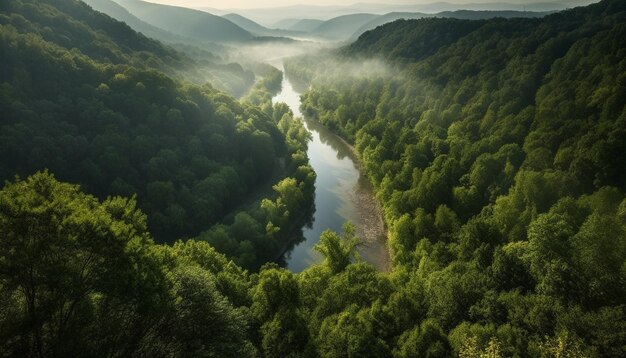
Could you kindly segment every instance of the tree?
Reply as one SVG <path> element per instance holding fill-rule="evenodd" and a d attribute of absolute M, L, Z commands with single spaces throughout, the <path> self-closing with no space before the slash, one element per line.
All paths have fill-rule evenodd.
<path fill-rule="evenodd" d="M 220 294 L 216 288 L 213 275 L 197 266 L 182 267 L 177 268 L 171 273 L 173 301 L 174 305 L 171 318 L 165 321 L 163 326 L 158 329 L 159 337 L 163 342 L 164 351 L 159 352 L 159 344 L 154 344 L 157 348 L 155 353 L 183 357 L 191 356 L 200 357 L 255 357 L 255 350 L 247 336 L 247 325 L 244 311 L 235 309 L 230 304 L 225 297 Z"/>
<path fill-rule="evenodd" d="M 490 340 L 488 346 L 481 350 L 478 346 L 477 343 L 476 337 L 466 337 L 466 340 L 461 347 L 459 351 L 459 358 L 498 358 L 502 357 L 500 346 L 496 339 Z"/>
<path fill-rule="evenodd" d="M 443 332 L 437 321 L 433 319 L 429 319 L 402 334 L 399 340 L 399 346 L 396 352 L 399 357 L 409 358 L 410 357 L 445 357 L 451 354 L 450 346 L 446 336 Z"/>
<path fill-rule="evenodd" d="M 529 227 L 528 253 L 524 257 L 530 266 L 530 271 L 537 283 L 538 292 L 559 297 L 570 297 L 580 292 L 578 286 L 579 281 L 571 265 L 571 253 L 570 238 L 574 235 L 575 231 L 564 215 L 549 213 L 540 216 Z"/>
<path fill-rule="evenodd" d="M 389 356 L 390 352 L 384 341 L 375 335 L 372 329 L 372 324 L 364 311 L 359 311 L 355 304 L 340 313 L 330 316 L 324 320 L 318 335 L 319 347 L 319 353 L 321 357 L 378 357 Z"/>
<path fill-rule="evenodd" d="M 25 180 L 8 183 L 0 192 L 0 245 L 7 250 L 0 251 L 0 330 L 0 348 L 3 353 L 12 356 L 127 356 L 254 356 L 254 349 L 247 337 L 247 322 L 243 309 L 233 307 L 222 291 L 236 303 L 245 304 L 240 284 L 247 279 L 243 272 L 236 270 L 205 244 L 179 244 L 174 248 L 155 245 L 147 231 L 146 217 L 137 207 L 134 199 L 110 198 L 103 202 L 81 192 L 77 186 L 58 182 L 47 172 L 39 172 Z"/>
<path fill-rule="evenodd" d="M 146 218 L 137 208 L 134 200 L 111 198 L 101 204 L 93 197 L 80 192 L 78 186 L 57 182 L 49 172 L 39 172 L 23 181 L 8 183 L 0 193 L 0 246 L 4 247 L 0 255 L 0 286 L 3 297 L 7 297 L 17 316 L 10 318 L 17 328 L 4 333 L 3 351 L 33 356 L 78 355 L 99 350 L 122 352 L 146 338 L 145 333 L 123 337 L 118 334 L 127 329 L 149 329 L 167 294 L 161 289 L 166 285 L 165 278 L 150 253 L 152 241 L 147 231 Z M 119 347 L 106 346 L 117 340 Z M 127 311 L 125 315 L 118 314 Z"/>
<path fill-rule="evenodd" d="M 299 288 L 294 275 L 287 271 L 268 267 L 260 272 L 258 283 L 252 293 L 253 303 L 251 309 L 253 315 L 259 328 L 260 342 L 264 355 L 268 357 L 299 357 L 307 350 L 309 342 L 308 327 L 300 311 Z"/>
<path fill-rule="evenodd" d="M 358 239 L 355 235 L 355 228 L 353 224 L 348 221 L 344 226 L 344 233 L 342 237 L 340 237 L 335 233 L 329 230 L 324 231 L 321 235 L 319 241 L 314 248 L 325 257 L 325 263 L 330 269 L 335 274 L 345 269 L 355 257 L 356 253 L 356 246 L 358 243 Z"/>

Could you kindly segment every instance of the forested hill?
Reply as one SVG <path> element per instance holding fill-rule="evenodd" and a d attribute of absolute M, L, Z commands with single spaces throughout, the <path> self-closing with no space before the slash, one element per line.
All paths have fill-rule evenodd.
<path fill-rule="evenodd" d="M 218 42 L 241 41 L 248 41 L 254 38 L 251 34 L 242 28 L 225 18 L 202 11 L 182 7 L 165 5 L 138 0 L 118 0 L 117 2 L 138 18 L 152 25 L 175 34 L 191 38 L 203 42 Z"/>
<path fill-rule="evenodd" d="M 287 74 L 310 82 L 301 109 L 353 143 L 385 213 L 393 269 L 383 273 L 355 257 L 355 228 L 347 224 L 342 235 L 325 231 L 315 247 L 325 260 L 297 274 L 271 263 L 250 274 L 238 264 L 258 268 L 282 242 L 300 215 L 310 209 L 315 178 L 306 156 L 307 131 L 284 104 L 271 105 L 272 90 L 280 86 L 282 73 L 272 68 L 241 103 L 209 86 L 191 85 L 161 72 L 174 73 L 189 60 L 74 0 L 16 0 L 0 2 L 0 179 L 8 179 L 0 191 L 0 355 L 12 357 L 471 357 L 626 357 L 626 3 L 621 0 L 611 0 L 538 19 L 424 20 L 381 26 L 341 52 L 293 59 L 284 64 Z M 223 223 L 212 225 L 272 174 L 271 169 L 282 163 L 290 176 L 273 185 L 276 194 Z M 153 235 L 165 242 L 211 227 L 197 239 L 155 245 Z"/>
<path fill-rule="evenodd" d="M 379 16 L 378 15 L 362 13 L 355 14 L 351 14 L 335 17 L 322 23 L 310 32 L 310 34 L 324 38 L 333 39 L 341 39 L 349 36 L 355 32 L 359 28 L 366 23 Z"/>
<path fill-rule="evenodd" d="M 452 44 L 462 37 L 484 25 L 486 21 L 478 21 L 451 19 L 426 18 L 417 20 L 399 20 L 386 24 L 375 30 L 366 32 L 355 42 L 341 51 L 347 57 L 353 56 L 382 57 L 389 59 L 416 60 L 430 56 L 442 47 Z"/>
<path fill-rule="evenodd" d="M 58 48 L 75 49 L 97 62 L 115 64 L 131 64 L 136 67 L 157 69 L 166 72 L 172 72 L 177 68 L 185 65 L 186 59 L 174 50 L 163 46 L 159 43 L 133 31 L 130 27 L 111 18 L 91 10 L 88 5 L 80 1 L 65 0 L 51 1 L 3 1 L 0 5 L 3 29 L 21 33 L 29 33 Z M 11 67 L 5 66 L 5 73 Z M 8 51 L 3 55 L 11 55 Z"/>
<path fill-rule="evenodd" d="M 207 229 L 232 208 L 236 207 L 257 184 L 270 175 L 276 158 L 285 152 L 284 138 L 272 119 L 255 107 L 244 105 L 207 85 L 194 86 L 166 76 L 163 72 L 175 74 L 190 61 L 178 52 L 136 33 L 127 26 L 91 9 L 79 0 L 16 0 L 0 3 L 0 52 L 2 56 L 2 70 L 0 74 L 0 110 L 2 114 L 0 130 L 0 180 L 28 175 L 48 167 L 60 179 L 82 184 L 83 189 L 102 198 L 112 194 L 137 195 L 140 207 L 148 213 L 150 229 L 159 240 L 168 241 L 197 234 L 203 229 Z"/>
<path fill-rule="evenodd" d="M 469 20 L 476 20 L 496 18 L 531 18 L 542 17 L 548 14 L 547 12 L 515 11 L 487 11 L 458 10 L 454 11 L 447 11 L 430 14 L 415 12 L 394 12 L 378 16 L 362 26 L 350 37 L 355 40 L 367 31 L 374 29 L 379 26 L 401 19 L 405 19 L 438 18 L 453 18 Z"/>
<path fill-rule="evenodd" d="M 129 25 L 133 29 L 151 38 L 169 42 L 184 42 L 185 38 L 166 31 L 151 25 L 141 20 L 132 14 L 126 9 L 113 0 L 81 0 L 91 6 L 95 10 L 107 14 L 115 19 L 122 21 Z"/>
<path fill-rule="evenodd" d="M 625 344 L 626 188 L 626 1 L 606 0 L 586 7 L 577 8 L 537 19 L 497 19 L 477 21 L 442 19 L 399 21 L 372 30 L 333 56 L 297 58 L 286 63 L 286 74 L 309 82 L 311 87 L 303 96 L 302 110 L 353 143 L 384 208 L 395 272 L 406 276 L 400 282 L 415 288 L 414 296 L 424 298 L 411 304 L 417 317 L 434 319 L 458 350 L 458 336 L 474 336 L 487 349 L 489 339 L 497 339 L 506 355 L 536 356 L 543 336 L 559 336 L 563 345 L 577 341 L 583 356 L 623 356 Z M 420 350 L 421 329 L 402 333 L 400 353 Z"/>
<path fill-rule="evenodd" d="M 444 45 L 450 45 L 466 35 L 472 35 L 451 48 L 467 47 L 472 43 L 479 44 L 497 41 L 503 44 L 505 39 L 511 47 L 519 40 L 523 40 L 523 46 L 515 53 L 508 52 L 500 55 L 510 58 L 516 55 L 529 53 L 542 44 L 545 39 L 558 39 L 558 32 L 569 33 L 570 39 L 585 37 L 623 21 L 624 4 L 619 2 L 604 2 L 586 7 L 582 7 L 546 16 L 540 19 L 526 18 L 515 18 L 511 19 L 497 18 L 489 20 L 473 21 L 463 19 L 455 20 L 443 17 L 434 19 L 402 20 L 387 23 L 374 30 L 367 31 L 344 50 L 346 55 L 382 56 L 389 59 L 417 60 L 431 54 Z M 486 55 L 485 51 L 474 51 L 477 58 Z M 563 33 L 560 40 L 566 40 Z"/>
<path fill-rule="evenodd" d="M 518 40 L 522 40 L 526 47 L 522 47 L 515 53 L 500 54 L 510 57 L 532 51 L 545 40 L 556 37 L 556 31 L 570 32 L 570 36 L 586 36 L 599 30 L 601 16 L 609 16 L 606 26 L 621 22 L 623 16 L 620 12 L 621 4 L 616 3 L 608 6 L 599 5 L 576 9 L 551 15 L 541 19 L 525 19 L 521 18 L 509 19 L 497 19 L 477 21 L 447 19 L 443 18 L 412 20 L 401 20 L 388 23 L 376 29 L 364 33 L 353 43 L 345 49 L 346 55 L 352 56 L 356 55 L 381 56 L 391 59 L 415 60 L 425 57 L 424 51 L 429 51 L 426 55 L 433 54 L 435 50 L 444 45 L 449 45 L 463 37 L 469 35 L 460 44 L 453 48 L 460 50 L 457 46 L 468 46 L 469 41 L 475 41 L 479 43 L 499 37 L 506 39 L 512 43 Z M 575 26 L 586 26 L 586 29 L 575 29 Z M 541 34 L 542 30 L 549 31 Z M 523 39 L 529 36 L 533 38 Z"/>

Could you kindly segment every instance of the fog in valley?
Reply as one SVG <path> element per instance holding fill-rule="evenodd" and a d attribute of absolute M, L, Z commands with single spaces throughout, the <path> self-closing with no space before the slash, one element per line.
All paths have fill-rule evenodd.
<path fill-rule="evenodd" d="M 626 0 L 399 0 L 395 1 L 303 0 L 1 0 L 0 5 L 0 335 L 0 357 L 396 357 L 544 357 L 626 357 Z"/>

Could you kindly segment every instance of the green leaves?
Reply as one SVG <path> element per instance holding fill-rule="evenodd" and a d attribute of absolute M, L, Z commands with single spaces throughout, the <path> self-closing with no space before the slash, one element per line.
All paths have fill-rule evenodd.
<path fill-rule="evenodd" d="M 247 339 L 246 327 L 247 323 L 243 312 L 232 307 L 227 300 L 216 289 L 213 275 L 197 266 L 182 266 L 171 272 L 174 316 L 171 322 L 167 322 L 165 327 L 160 328 L 160 334 L 172 334 L 173 337 L 164 336 L 163 339 L 173 341 L 173 345 L 163 353 L 179 356 L 230 357 L 253 357 L 255 353 L 254 347 Z"/>
<path fill-rule="evenodd" d="M 0 76 L 0 82 L 5 83 L 2 103 L 3 125 L 0 129 L 0 150 L 4 154 L 0 164 L 0 180 L 10 179 L 14 174 L 27 175 L 47 167 L 62 179 L 78 183 L 102 200 L 110 195 L 137 195 L 138 204 L 149 216 L 148 222 L 152 233 L 159 242 L 173 242 L 181 237 L 193 236 L 217 223 L 272 174 L 275 162 L 286 146 L 284 138 L 271 118 L 271 101 L 268 115 L 209 86 L 199 86 L 186 83 L 185 78 L 204 84 L 205 76 L 196 73 L 198 65 L 184 55 L 132 31 L 129 27 L 91 9 L 80 1 L 67 0 L 49 1 L 15 0 L 3 8 L 6 19 L 0 26 L 0 46 L 5 70 Z M 280 85 L 282 73 L 275 69 L 272 74 Z"/>
<path fill-rule="evenodd" d="M 373 330 L 372 323 L 365 310 L 359 311 L 357 305 L 352 305 L 339 314 L 332 315 L 325 319 L 322 325 L 318 336 L 320 357 L 378 357 L 389 356 L 390 352 L 387 346 L 383 340 L 376 336 Z"/>
<path fill-rule="evenodd" d="M 244 310 L 232 306 L 250 305 L 247 274 L 220 255 L 204 242 L 178 243 L 172 248 L 155 245 L 146 229 L 146 217 L 137 207 L 134 199 L 110 198 L 101 203 L 93 197 L 80 192 L 78 186 L 57 182 L 49 172 L 40 172 L 22 181 L 9 182 L 0 192 L 0 289 L 0 301 L 3 307 L 0 317 L 0 349 L 8 354 L 80 356 L 84 355 L 95 356 L 107 352 L 112 355 L 149 355 L 226 357 L 253 356 L 255 350 L 247 338 L 247 320 Z"/>
<path fill-rule="evenodd" d="M 624 127 L 623 85 L 625 37 L 623 1 L 606 0 L 590 6 L 537 19 L 498 19 L 477 22 L 442 19 L 396 21 L 366 33 L 355 43 L 339 51 L 339 56 L 295 58 L 286 63 L 287 74 L 304 79 L 311 86 L 302 97 L 302 110 L 355 144 L 365 173 L 375 186 L 388 226 L 394 273 L 419 279 L 423 288 L 427 315 L 443 327 L 443 335 L 462 324 L 496 325 L 499 348 L 487 346 L 491 337 L 482 337 L 471 354 L 537 355 L 535 348 L 544 336 L 556 337 L 556 328 L 580 333 L 585 345 L 609 355 L 614 355 L 611 333 L 602 333 L 603 343 L 589 329 L 597 325 L 569 318 L 584 315 L 621 320 L 619 295 L 623 296 L 625 192 L 623 139 Z M 337 235 L 325 234 L 319 244 L 329 270 L 341 276 L 351 269 L 346 249 Z M 374 69 L 357 77 L 345 69 L 360 69 L 342 56 L 363 55 L 362 63 L 375 56 L 394 59 L 399 73 L 383 76 Z M 394 347 L 419 339 L 419 327 L 404 327 L 401 340 L 394 333 Z M 406 350 L 397 348 L 396 354 L 410 356 L 417 344 L 413 341 Z"/>
<path fill-rule="evenodd" d="M 342 237 L 329 230 L 324 231 L 321 235 L 319 241 L 313 248 L 325 257 L 325 263 L 330 269 L 332 273 L 336 274 L 344 270 L 352 261 L 356 256 L 356 246 L 359 240 L 355 235 L 355 228 L 354 224 L 347 222 L 344 226 L 344 232 Z"/>
<path fill-rule="evenodd" d="M 256 287 L 252 288 L 251 295 L 254 302 L 251 307 L 251 312 L 259 330 L 260 338 L 264 356 L 271 357 L 297 357 L 302 355 L 309 343 L 309 335 L 308 328 L 300 309 L 300 295 L 297 281 L 293 274 L 283 269 L 269 267 L 261 271 Z"/>
<path fill-rule="evenodd" d="M 17 319 L 25 328 L 25 332 L 13 331 L 15 346 L 6 346 L 8 350 L 18 349 L 41 350 L 50 354 L 59 349 L 68 354 L 74 349 L 86 349 L 88 336 L 104 322 L 96 318 L 93 323 L 88 317 L 98 317 L 126 307 L 131 310 L 150 301 L 142 302 L 142 295 L 163 295 L 153 290 L 163 287 L 160 269 L 153 265 L 149 250 L 152 241 L 145 229 L 145 216 L 137 210 L 134 201 L 114 198 L 101 205 L 95 198 L 80 192 L 77 186 L 57 182 L 51 174 L 42 171 L 25 180 L 8 184 L 0 193 L 0 244 L 4 249 L 0 255 L 0 288 L 5 293 L 12 292 L 20 311 Z M 133 316 L 107 324 L 134 324 Z M 72 336 L 78 336 L 74 346 L 67 345 Z M 147 310 L 156 310 L 157 306 L 147 306 Z M 38 342 L 35 347 L 28 342 Z"/>

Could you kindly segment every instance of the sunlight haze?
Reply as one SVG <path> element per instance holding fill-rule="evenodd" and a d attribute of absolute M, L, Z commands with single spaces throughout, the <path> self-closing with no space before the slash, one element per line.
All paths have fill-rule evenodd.
<path fill-rule="evenodd" d="M 387 4 L 391 5 L 398 4 L 430 4 L 440 2 L 440 0 L 395 0 L 391 1 L 379 0 L 266 0 L 262 1 L 250 0 L 150 0 L 149 2 L 194 8 L 203 7 L 222 9 L 249 8 L 259 8 L 289 6 L 300 5 L 337 6 L 347 6 L 360 3 L 381 4 Z M 510 1 L 502 0 L 453 0 L 444 2 L 456 4 L 485 3 L 506 3 L 520 5 L 541 2 L 548 3 L 560 1 L 548 0 L 541 1 L 537 0 L 514 0 Z M 573 3 L 578 1 L 568 1 Z M 593 1 L 587 1 L 588 4 Z"/>

